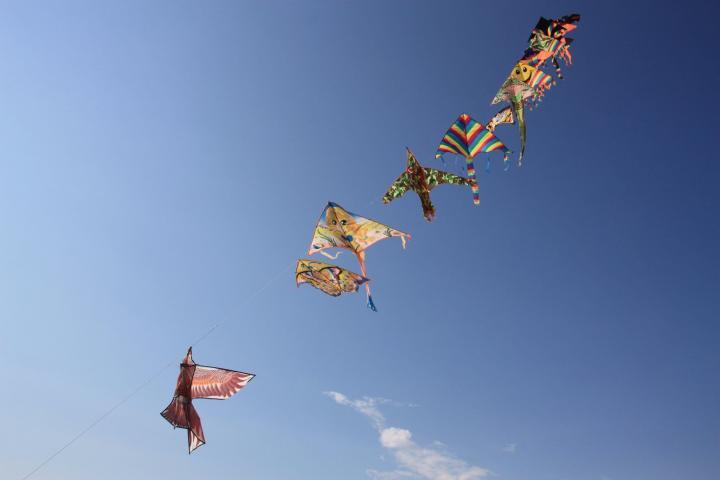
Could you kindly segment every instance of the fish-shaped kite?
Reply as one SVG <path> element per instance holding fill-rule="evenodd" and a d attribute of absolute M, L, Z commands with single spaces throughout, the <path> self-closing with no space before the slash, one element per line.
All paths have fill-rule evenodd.
<path fill-rule="evenodd" d="M 469 179 L 446 172 L 427 167 L 423 167 L 416 158 L 411 150 L 407 147 L 407 164 L 406 169 L 393 183 L 389 188 L 383 198 L 383 202 L 386 204 L 412 190 L 416 192 L 420 199 L 423 211 L 423 214 L 427 221 L 432 221 L 435 215 L 435 209 L 430 199 L 430 193 L 432 189 L 441 184 L 452 184 L 472 186 L 474 182 Z"/>
<path fill-rule="evenodd" d="M 543 65 L 549 58 L 552 62 L 560 79 L 563 79 L 562 73 L 557 58 L 561 58 L 567 65 L 572 65 L 572 57 L 569 49 L 573 39 L 566 37 L 567 34 L 577 28 L 577 24 L 580 20 L 580 14 L 573 14 L 556 19 L 547 19 L 542 16 L 532 31 L 528 40 L 529 46 L 524 55 L 522 60 L 534 66 L 539 67 Z"/>
<path fill-rule="evenodd" d="M 180 372 L 172 401 L 160 414 L 174 427 L 186 429 L 188 436 L 188 447 L 189 453 L 206 443 L 200 419 L 192 403 L 193 399 L 226 399 L 232 396 L 245 386 L 256 375 L 248 373 L 196 364 L 192 358 L 192 347 L 190 347 L 180 366 Z"/>
<path fill-rule="evenodd" d="M 467 114 L 463 113 L 458 118 L 450 127 L 441 141 L 436 154 L 436 158 L 441 158 L 447 152 L 465 156 L 468 178 L 472 183 L 473 200 L 476 205 L 480 203 L 479 194 L 479 188 L 477 183 L 473 159 L 480 153 L 487 153 L 498 150 L 504 153 L 504 162 L 507 162 L 510 152 L 503 142 L 481 124 Z"/>
<path fill-rule="evenodd" d="M 340 267 L 316 260 L 299 259 L 296 268 L 296 282 L 297 286 L 305 282 L 329 295 L 334 296 L 338 296 L 344 293 L 352 293 L 357 291 L 361 285 L 370 280 L 363 276 Z"/>
<path fill-rule="evenodd" d="M 347 249 L 354 252 L 360 265 L 363 277 L 367 277 L 365 261 L 365 250 L 377 242 L 392 237 L 400 237 L 404 248 L 407 239 L 411 238 L 410 234 L 394 229 L 388 226 L 350 212 L 330 201 L 323 211 L 316 225 L 308 254 L 311 255 L 318 252 L 330 258 L 335 258 L 326 253 L 325 249 L 336 248 Z M 365 282 L 367 297 L 367 306 L 374 311 L 377 311 L 371 296 L 369 283 Z"/>
<path fill-rule="evenodd" d="M 525 149 L 526 143 L 526 127 L 524 113 L 524 106 L 526 102 L 536 103 L 552 85 L 552 78 L 541 70 L 521 61 L 512 70 L 510 74 L 500 88 L 492 102 L 493 105 L 502 102 L 509 102 L 518 122 L 518 126 L 520 133 L 521 149 L 519 157 L 519 163 L 521 164 Z"/>

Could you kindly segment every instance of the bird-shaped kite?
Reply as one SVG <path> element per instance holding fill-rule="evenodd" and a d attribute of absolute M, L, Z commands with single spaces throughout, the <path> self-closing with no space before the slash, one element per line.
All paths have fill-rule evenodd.
<path fill-rule="evenodd" d="M 476 205 L 480 203 L 479 194 L 479 188 L 477 183 L 473 159 L 480 153 L 487 153 L 497 150 L 504 152 L 504 162 L 508 160 L 510 150 L 490 131 L 467 114 L 462 113 L 447 131 L 438 148 L 435 158 L 442 158 L 444 153 L 452 153 L 464 156 L 466 160 L 468 178 L 472 182 L 471 187 L 473 194 L 473 200 Z"/>
<path fill-rule="evenodd" d="M 474 182 L 469 179 L 446 172 L 427 167 L 422 166 L 408 147 L 407 149 L 407 164 L 406 169 L 393 183 L 389 188 L 383 198 L 383 202 L 386 204 L 403 195 L 409 190 L 415 191 L 420 199 L 423 211 L 423 214 L 427 221 L 432 221 L 435 215 L 435 209 L 430 199 L 430 193 L 432 189 L 441 184 L 452 184 L 472 186 Z"/>
<path fill-rule="evenodd" d="M 392 237 L 400 237 L 404 248 L 407 239 L 412 238 L 409 234 L 392 228 L 388 226 L 361 216 L 351 213 L 335 203 L 329 202 L 323 211 L 315 228 L 308 254 L 311 255 L 318 252 L 330 258 L 335 258 L 323 250 L 334 248 L 348 249 L 354 252 L 359 262 L 363 276 L 367 277 L 365 261 L 365 250 L 380 240 Z M 377 311 L 371 296 L 370 285 L 366 281 L 365 285 L 367 296 L 367 306 L 374 311 Z"/>
<path fill-rule="evenodd" d="M 188 443 L 189 453 L 206 443 L 200 419 L 191 401 L 198 398 L 214 399 L 227 399 L 244 387 L 255 375 L 253 374 L 196 364 L 192 358 L 192 347 L 190 347 L 180 366 L 180 372 L 172 401 L 160 414 L 176 428 L 186 429 L 188 433 Z"/>
<path fill-rule="evenodd" d="M 329 295 L 334 296 L 338 296 L 344 293 L 352 293 L 357 291 L 360 285 L 370 280 L 363 276 L 340 267 L 319 261 L 304 259 L 299 259 L 296 268 L 296 282 L 297 286 L 303 283 L 307 283 Z"/>

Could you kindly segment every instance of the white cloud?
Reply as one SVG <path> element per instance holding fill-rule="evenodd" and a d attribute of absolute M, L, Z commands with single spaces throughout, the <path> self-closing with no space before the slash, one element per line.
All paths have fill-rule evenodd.
<path fill-rule="evenodd" d="M 399 468 L 392 471 L 367 470 L 368 476 L 375 480 L 396 480 L 410 478 L 417 478 L 429 480 L 475 480 L 488 476 L 491 472 L 484 468 L 470 465 L 464 461 L 449 454 L 435 449 L 420 446 L 413 441 L 411 432 L 406 429 L 391 427 L 385 427 L 385 418 L 376 406 L 380 404 L 393 403 L 388 400 L 367 397 L 357 400 L 352 400 L 339 392 L 323 392 L 338 404 L 350 407 L 368 417 L 378 432 L 380 444 L 391 452 Z M 436 446 L 445 444 L 436 441 Z"/>
<path fill-rule="evenodd" d="M 517 444 L 515 443 L 510 443 L 505 445 L 501 450 L 505 453 L 513 454 L 516 452 L 517 448 Z"/>
<path fill-rule="evenodd" d="M 380 442 L 384 447 L 389 449 L 406 447 L 410 444 L 412 435 L 411 432 L 405 429 L 391 427 L 381 430 L 380 435 Z"/>
<path fill-rule="evenodd" d="M 331 398 L 340 405 L 349 406 L 359 412 L 371 419 L 375 427 L 379 429 L 384 423 L 385 419 L 384 417 L 377 408 L 377 405 L 381 403 L 387 403 L 387 399 L 364 397 L 358 400 L 351 400 L 341 393 L 332 391 L 328 391 L 323 393 Z"/>
<path fill-rule="evenodd" d="M 417 478 L 417 476 L 410 472 L 397 470 L 393 471 L 380 471 L 369 469 L 365 472 L 371 479 L 376 480 L 400 480 L 408 478 Z"/>

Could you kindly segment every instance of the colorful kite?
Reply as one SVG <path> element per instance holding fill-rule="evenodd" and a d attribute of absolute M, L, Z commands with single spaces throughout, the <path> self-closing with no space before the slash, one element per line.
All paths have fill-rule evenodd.
<path fill-rule="evenodd" d="M 180 367 L 180 372 L 172 401 L 161 414 L 173 427 L 187 429 L 189 453 L 206 443 L 200 419 L 191 401 L 198 398 L 214 399 L 227 399 L 244 387 L 256 375 L 248 373 L 200 365 L 196 364 L 192 358 L 192 347 L 190 347 Z"/>
<path fill-rule="evenodd" d="M 479 189 L 476 178 L 473 160 L 478 153 L 487 153 L 497 150 L 504 152 L 504 161 L 508 160 L 510 150 L 490 131 L 467 114 L 462 113 L 447 131 L 438 148 L 435 158 L 442 158 L 444 153 L 452 153 L 464 156 L 466 160 L 468 178 L 472 183 L 473 200 L 476 205 L 480 203 L 479 196 Z"/>
<path fill-rule="evenodd" d="M 400 237 L 404 248 L 407 239 L 412 238 L 409 234 L 393 229 L 388 226 L 349 212 L 334 202 L 329 202 L 322 213 L 316 226 L 308 253 L 310 255 L 318 252 L 330 258 L 336 258 L 329 255 L 324 250 L 332 248 L 341 248 L 353 251 L 358 259 L 363 277 L 367 277 L 365 261 L 365 250 L 380 240 L 392 237 Z M 367 304 L 370 309 L 377 311 L 372 299 L 369 285 L 366 281 Z"/>
<path fill-rule="evenodd" d="M 561 58 L 567 65 L 572 65 L 572 58 L 569 49 L 573 39 L 565 37 L 567 34 L 577 28 L 577 24 L 580 19 L 580 14 L 573 14 L 556 19 L 546 19 L 541 17 L 536 26 L 532 31 L 528 40 L 529 46 L 522 60 L 534 66 L 539 67 L 543 65 L 549 58 L 556 69 L 558 77 L 562 79 L 562 73 L 557 58 Z"/>
<path fill-rule="evenodd" d="M 541 18 L 532 32 L 529 39 L 530 48 L 525 53 L 512 70 L 509 76 L 501 86 L 492 103 L 509 102 L 517 119 L 520 136 L 521 147 L 519 162 L 521 164 L 526 145 L 526 125 L 524 115 L 524 107 L 527 103 L 531 108 L 538 103 L 555 82 L 550 75 L 541 70 L 547 60 L 551 59 L 559 78 L 563 76 L 556 58 L 560 57 L 569 65 L 573 61 L 568 48 L 573 39 L 565 38 L 566 34 L 574 29 L 581 16 L 574 14 L 556 20 Z"/>
<path fill-rule="evenodd" d="M 491 132 L 493 132 L 498 125 L 503 124 L 514 124 L 514 117 L 512 107 L 505 107 L 489 120 L 485 128 Z"/>
<path fill-rule="evenodd" d="M 496 104 L 502 102 L 509 102 L 517 120 L 520 133 L 521 147 L 519 158 L 519 164 L 521 164 L 525 149 L 526 143 L 526 126 L 524 116 L 524 106 L 526 102 L 536 102 L 543 96 L 545 91 L 550 88 L 552 84 L 552 80 L 550 76 L 540 70 L 525 63 L 520 62 L 515 66 L 506 80 L 503 84 L 493 100 L 491 104 Z"/>
<path fill-rule="evenodd" d="M 334 265 L 319 261 L 304 259 L 299 259 L 296 268 L 296 282 L 297 286 L 303 283 L 307 283 L 329 295 L 334 296 L 338 296 L 344 293 L 352 293 L 357 291 L 360 285 L 370 280 L 363 276 Z"/>
<path fill-rule="evenodd" d="M 407 147 L 407 165 L 406 169 L 393 183 L 383 197 L 383 202 L 386 204 L 412 190 L 416 192 L 420 199 L 423 211 L 423 214 L 427 221 L 431 221 L 435 215 L 435 209 L 430 199 L 430 193 L 432 189 L 441 184 L 450 184 L 467 185 L 472 187 L 473 183 L 470 179 L 462 177 L 442 171 L 422 166 L 415 157 L 411 150 Z"/>

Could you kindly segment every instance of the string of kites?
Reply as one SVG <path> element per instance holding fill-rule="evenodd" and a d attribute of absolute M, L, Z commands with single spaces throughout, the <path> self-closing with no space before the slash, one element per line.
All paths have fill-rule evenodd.
<path fill-rule="evenodd" d="M 573 14 L 556 19 L 541 18 L 529 36 L 529 46 L 513 68 L 494 98 L 491 104 L 510 103 L 484 125 L 465 113 L 461 114 L 444 135 L 437 150 L 436 159 L 447 153 L 463 156 L 466 160 L 467 178 L 421 165 L 408 147 L 406 169 L 390 186 L 383 198 L 383 203 L 388 203 L 412 190 L 419 196 L 424 216 L 429 222 L 435 217 L 435 210 L 429 196 L 432 189 L 441 184 L 465 185 L 471 188 L 474 204 L 479 204 L 479 192 L 473 160 L 481 153 L 502 152 L 507 170 L 511 150 L 493 133 L 498 125 L 518 123 L 521 148 L 517 164 L 522 165 L 526 142 L 525 106 L 532 110 L 556 82 L 555 76 L 547 72 L 551 63 L 559 80 L 563 78 L 558 59 L 569 65 L 573 62 L 569 49 L 573 40 L 565 36 L 577 27 L 581 15 Z M 356 255 L 362 274 L 355 273 L 338 266 L 320 261 L 304 259 L 297 260 L 296 281 L 298 285 L 306 283 L 332 296 L 355 292 L 364 284 L 367 295 L 367 307 L 377 312 L 372 298 L 365 263 L 365 251 L 378 241 L 392 237 L 400 237 L 404 249 L 409 234 L 348 211 L 331 201 L 323 211 L 315 229 L 308 255 L 319 253 L 334 260 L 325 250 L 332 248 L 348 249 Z M 192 404 L 193 399 L 227 399 L 239 391 L 253 378 L 254 374 L 195 364 L 191 347 L 182 362 L 173 399 L 161 415 L 175 427 L 187 430 L 189 453 L 204 444 L 205 440 L 200 419 Z"/>

